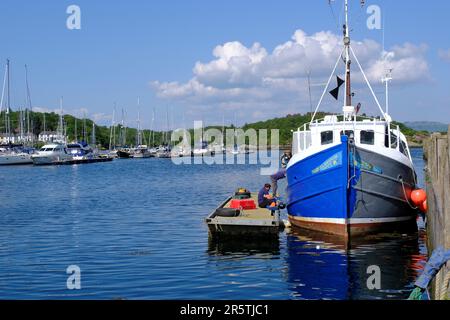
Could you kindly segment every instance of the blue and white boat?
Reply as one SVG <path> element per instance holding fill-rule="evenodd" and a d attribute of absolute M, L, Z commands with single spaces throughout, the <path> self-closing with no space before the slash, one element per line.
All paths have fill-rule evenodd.
<path fill-rule="evenodd" d="M 416 187 L 417 179 L 406 138 L 399 128 L 393 124 L 388 105 L 388 83 L 391 79 L 390 74 L 383 79 L 386 84 L 386 108 L 382 108 L 351 46 L 348 22 L 348 0 L 345 0 L 346 23 L 344 27 L 344 48 L 339 56 L 311 121 L 293 134 L 293 156 L 287 167 L 288 191 L 288 213 L 291 224 L 298 227 L 341 235 L 346 237 L 391 229 L 400 226 L 414 227 L 418 211 L 410 204 L 410 194 Z M 354 61 L 357 64 L 381 112 L 381 118 L 367 118 L 358 116 L 359 107 L 353 106 L 352 101 L 353 96 L 351 88 L 351 65 Z M 345 84 L 345 99 L 341 115 L 328 115 L 322 120 L 315 119 L 320 106 L 341 60 L 345 65 L 345 81 L 338 78 L 338 86 Z"/>

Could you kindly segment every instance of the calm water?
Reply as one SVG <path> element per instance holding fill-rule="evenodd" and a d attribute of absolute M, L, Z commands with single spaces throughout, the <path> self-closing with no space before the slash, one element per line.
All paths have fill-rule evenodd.
<path fill-rule="evenodd" d="M 409 295 L 413 282 L 420 272 L 426 258 L 425 237 L 423 230 L 415 235 L 390 235 L 352 243 L 348 250 L 339 240 L 318 234 L 282 233 L 277 243 L 214 243 L 208 240 L 208 231 L 203 219 L 238 186 L 244 186 L 256 191 L 267 179 L 259 175 L 259 167 L 250 165 L 218 166 L 175 166 L 167 159 L 143 159 L 139 160 L 118 160 L 111 163 L 55 167 L 0 167 L 0 298 L 25 299 L 320 299 L 403 299 Z M 367 268 L 371 265 L 379 265 L 382 271 L 382 291 L 370 291 L 366 288 Z M 70 264 L 81 267 L 81 290 L 68 290 L 66 269 Z M 413 150 L 417 171 L 422 180 L 422 150 Z"/>

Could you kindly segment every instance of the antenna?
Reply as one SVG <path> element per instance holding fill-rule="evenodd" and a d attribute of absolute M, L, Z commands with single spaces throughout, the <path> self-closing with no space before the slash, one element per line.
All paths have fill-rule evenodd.
<path fill-rule="evenodd" d="M 310 107 L 311 115 L 312 117 L 313 109 L 312 101 L 311 88 L 311 71 L 309 70 L 308 69 L 307 74 L 308 83 L 309 97 Z"/>
<path fill-rule="evenodd" d="M 389 82 L 392 81 L 392 73 L 393 69 L 389 69 L 386 74 L 384 78 L 381 79 L 382 83 L 385 83 L 386 89 L 386 110 L 386 115 L 389 115 Z"/>

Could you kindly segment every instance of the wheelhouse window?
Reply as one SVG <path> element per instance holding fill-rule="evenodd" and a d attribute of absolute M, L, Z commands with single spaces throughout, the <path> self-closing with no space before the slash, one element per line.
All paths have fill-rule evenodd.
<path fill-rule="evenodd" d="M 397 136 L 393 133 L 391 131 L 391 146 L 389 146 L 393 149 L 396 149 L 397 147 Z"/>
<path fill-rule="evenodd" d="M 361 144 L 372 145 L 376 144 L 375 143 L 375 135 L 374 131 L 370 130 L 368 131 L 361 131 L 360 136 L 360 138 Z"/>
<path fill-rule="evenodd" d="M 324 145 L 332 144 L 334 141 L 334 136 L 333 131 L 323 131 L 325 132 L 321 132 L 321 144 Z"/>
<path fill-rule="evenodd" d="M 408 157 L 407 147 L 405 142 L 401 140 L 400 143 L 400 147 L 399 145 L 400 152 L 404 154 L 404 155 Z"/>

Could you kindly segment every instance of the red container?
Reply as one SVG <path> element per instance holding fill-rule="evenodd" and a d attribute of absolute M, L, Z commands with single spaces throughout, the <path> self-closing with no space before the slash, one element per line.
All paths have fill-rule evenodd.
<path fill-rule="evenodd" d="M 252 199 L 232 199 L 231 201 L 230 208 L 237 209 L 249 210 L 253 210 L 256 209 L 256 204 L 254 200 Z"/>

